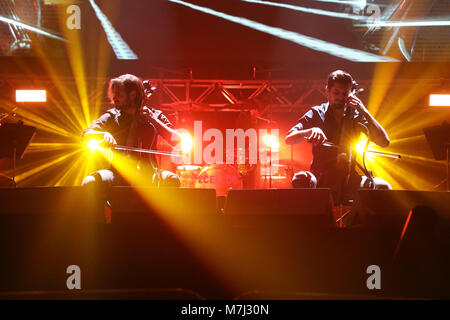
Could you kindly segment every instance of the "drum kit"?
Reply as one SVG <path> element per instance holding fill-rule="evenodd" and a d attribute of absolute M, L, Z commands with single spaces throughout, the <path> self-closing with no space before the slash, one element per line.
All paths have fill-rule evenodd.
<path fill-rule="evenodd" d="M 202 167 L 195 165 L 181 165 L 177 167 L 177 174 L 180 178 L 181 182 L 181 187 L 188 188 L 210 188 L 215 189 L 218 196 L 225 196 L 230 189 L 236 189 L 251 188 L 258 189 L 281 188 L 290 188 L 292 176 L 294 170 L 287 165 L 281 164 L 276 165 L 279 167 L 276 174 L 266 174 L 260 169 L 265 168 L 258 164 L 254 165 L 238 164 L 208 164 Z M 253 175 L 255 178 L 249 183 L 245 183 L 246 178 Z"/>
<path fill-rule="evenodd" d="M 225 196 L 229 189 L 243 189 L 243 182 L 242 177 L 240 173 L 235 166 L 231 165 L 221 164 L 211 164 L 202 168 L 197 177 L 195 185 L 196 188 L 211 188 L 216 189 L 216 194 L 219 196 Z"/>
<path fill-rule="evenodd" d="M 194 165 L 181 165 L 177 167 L 177 174 L 181 181 L 181 187 L 188 188 L 211 188 L 216 189 L 217 196 L 225 196 L 229 189 L 242 189 L 243 185 L 242 178 L 236 167 L 232 165 L 220 164 L 210 164 L 202 167 Z"/>

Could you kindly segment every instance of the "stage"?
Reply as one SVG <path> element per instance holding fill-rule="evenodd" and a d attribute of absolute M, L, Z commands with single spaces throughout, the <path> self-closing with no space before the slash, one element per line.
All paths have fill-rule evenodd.
<path fill-rule="evenodd" d="M 356 216 L 351 225 L 344 227 L 335 222 L 329 189 L 314 189 L 230 190 L 224 206 L 219 206 L 214 189 L 169 189 L 114 187 L 111 191 L 111 206 L 105 208 L 103 201 L 80 187 L 0 189 L 1 213 L 1 299 L 292 299 L 357 299 L 450 298 L 449 266 L 450 192 L 360 190 Z M 373 281 L 374 272 L 380 275 L 379 283 Z M 78 273 L 79 279 L 75 281 L 73 275 Z"/>

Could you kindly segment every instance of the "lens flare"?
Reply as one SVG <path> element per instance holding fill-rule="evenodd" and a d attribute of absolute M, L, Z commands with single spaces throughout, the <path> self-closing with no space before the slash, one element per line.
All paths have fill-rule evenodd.
<path fill-rule="evenodd" d="M 278 150 L 280 146 L 279 139 L 272 135 L 268 134 L 263 136 L 263 142 L 267 147 L 272 149 L 273 150 Z"/>
<path fill-rule="evenodd" d="M 187 153 L 191 151 L 193 147 L 193 143 L 194 144 L 192 136 L 188 133 L 182 133 L 180 134 L 181 138 L 181 149 L 183 153 Z"/>
<path fill-rule="evenodd" d="M 87 145 L 88 149 L 92 152 L 96 151 L 100 149 L 100 140 L 96 139 L 90 139 L 87 143 Z"/>
<path fill-rule="evenodd" d="M 358 154 L 358 156 L 362 158 L 365 148 L 367 142 L 367 138 L 363 137 L 354 145 L 354 150 L 356 150 Z M 365 160 L 368 161 L 372 162 L 375 158 L 373 153 L 367 152 L 365 156 Z"/>

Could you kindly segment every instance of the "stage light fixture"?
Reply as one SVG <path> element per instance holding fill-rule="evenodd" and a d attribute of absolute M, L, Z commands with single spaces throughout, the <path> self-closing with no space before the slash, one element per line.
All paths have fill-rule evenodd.
<path fill-rule="evenodd" d="M 450 107 L 450 94 L 430 94 L 429 97 L 429 106 L 432 107 L 438 106 L 441 107 Z"/>
<path fill-rule="evenodd" d="M 46 90 L 16 90 L 16 102 L 46 102 L 47 100 Z"/>

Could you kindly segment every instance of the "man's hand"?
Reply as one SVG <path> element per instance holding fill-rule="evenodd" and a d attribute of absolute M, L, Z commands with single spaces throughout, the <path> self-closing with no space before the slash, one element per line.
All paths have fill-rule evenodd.
<path fill-rule="evenodd" d="M 351 107 L 355 109 L 367 119 L 368 123 L 369 134 L 369 138 L 373 141 L 378 145 L 382 147 L 387 147 L 390 142 L 388 135 L 384 129 L 369 112 L 360 99 L 352 94 L 349 97 L 347 101 L 347 107 Z"/>
<path fill-rule="evenodd" d="M 157 131 L 170 145 L 174 146 L 181 141 L 181 137 L 176 129 L 171 128 L 171 126 L 167 124 L 158 117 L 158 113 L 149 108 L 145 106 L 140 109 L 140 114 L 152 124 L 153 124 Z"/>
<path fill-rule="evenodd" d="M 352 95 L 349 96 L 347 100 L 347 107 L 351 107 L 363 114 L 365 114 L 368 112 L 366 108 L 362 102 L 359 98 L 352 94 Z"/>
<path fill-rule="evenodd" d="M 99 144 L 109 146 L 117 144 L 117 143 L 115 139 L 110 133 L 103 131 L 91 130 L 87 130 L 84 134 L 82 138 L 84 140 L 95 137 L 95 139 L 100 141 Z"/>
<path fill-rule="evenodd" d="M 117 143 L 115 139 L 110 133 L 104 131 L 103 138 L 100 142 L 101 145 L 108 145 L 106 146 L 116 145 Z"/>
<path fill-rule="evenodd" d="M 320 128 L 316 127 L 315 127 L 308 130 L 307 135 L 305 135 L 306 139 L 314 145 L 322 145 L 327 139 L 326 135 L 324 133 Z M 308 135 L 309 133 L 309 137 Z"/>
<path fill-rule="evenodd" d="M 149 108 L 145 106 L 141 109 L 141 114 L 148 120 L 153 123 L 157 120 L 157 117 L 155 113 Z"/>

